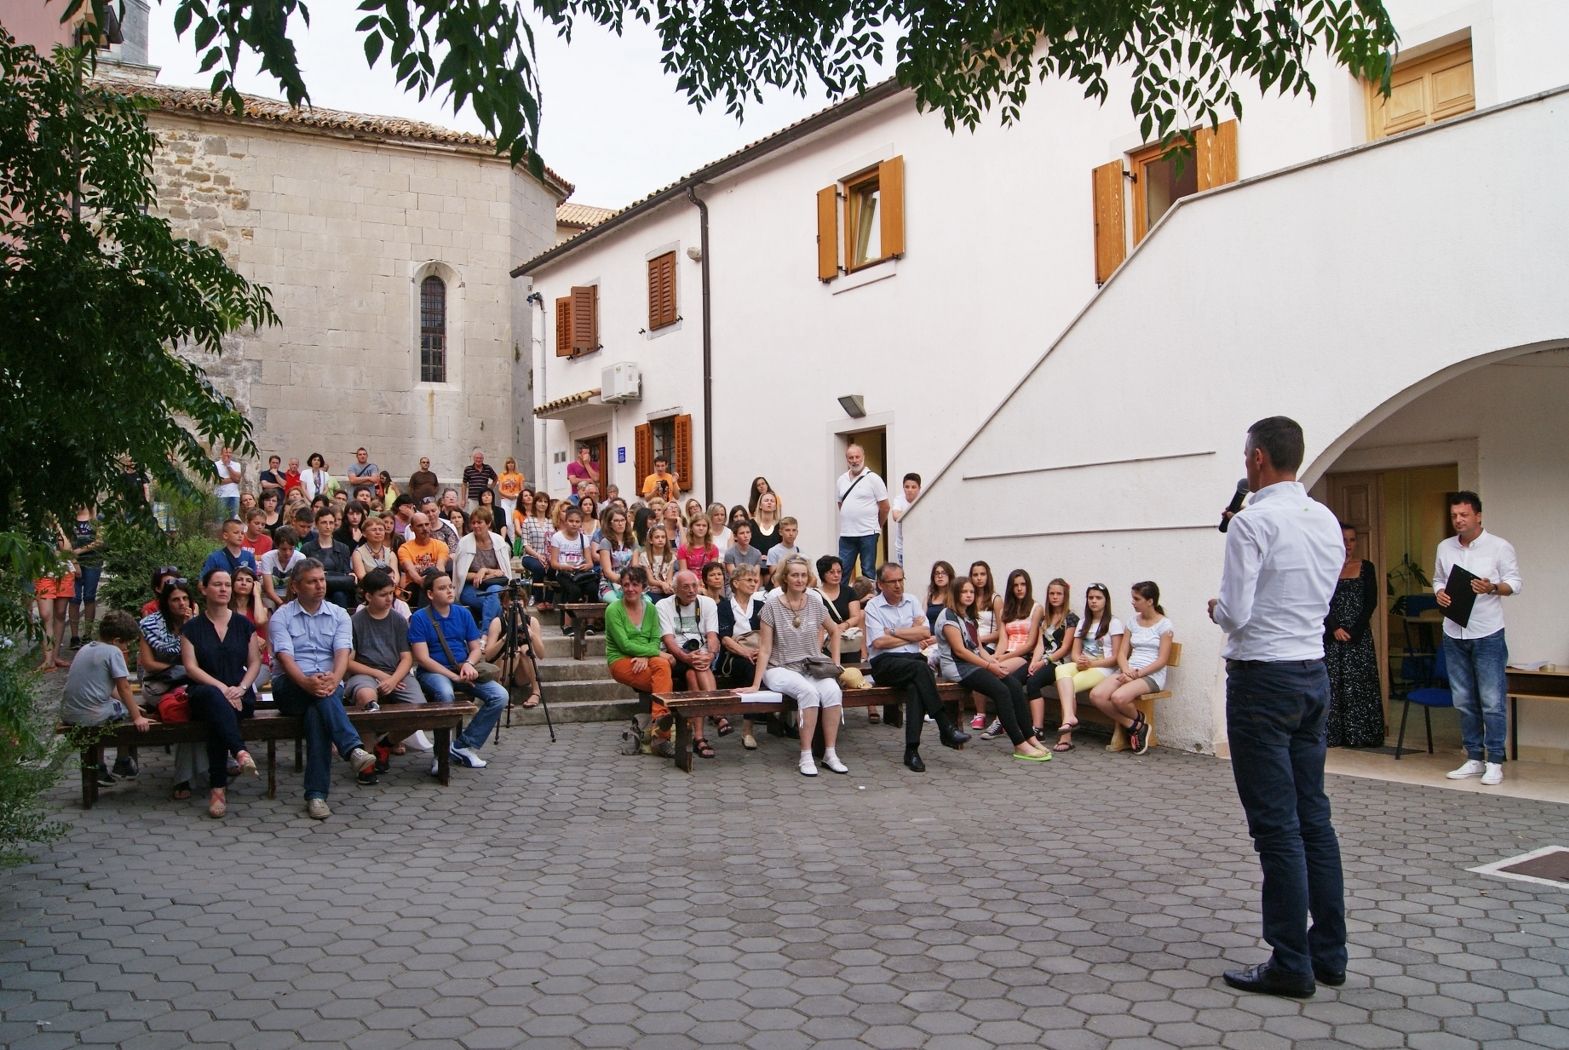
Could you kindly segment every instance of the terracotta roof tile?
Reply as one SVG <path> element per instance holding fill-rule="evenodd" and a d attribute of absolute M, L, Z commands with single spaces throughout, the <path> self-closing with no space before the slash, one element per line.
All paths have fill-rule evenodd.
<path fill-rule="evenodd" d="M 244 120 L 366 135 L 384 139 L 436 143 L 494 155 L 495 142 L 491 137 L 400 117 L 358 113 L 313 106 L 295 108 L 282 101 L 251 95 L 242 95 L 245 111 Z M 161 109 L 234 118 L 220 98 L 201 88 L 140 83 L 110 82 L 110 87 L 150 99 Z M 574 186 L 546 165 L 544 169 L 546 181 L 565 196 L 571 195 Z"/>
<path fill-rule="evenodd" d="M 556 208 L 556 220 L 558 225 L 586 228 L 595 225 L 616 214 L 617 209 L 606 208 L 576 203 L 563 203 Z"/>

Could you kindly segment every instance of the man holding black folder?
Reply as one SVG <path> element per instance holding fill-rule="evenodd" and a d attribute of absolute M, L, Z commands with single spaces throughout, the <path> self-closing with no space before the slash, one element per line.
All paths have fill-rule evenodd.
<path fill-rule="evenodd" d="M 1501 598 L 1519 593 L 1522 585 L 1515 550 L 1509 542 L 1482 529 L 1482 502 L 1476 492 L 1462 491 L 1449 496 L 1450 520 L 1457 534 L 1439 543 L 1433 579 L 1437 602 L 1445 614 L 1443 646 L 1450 688 L 1460 717 L 1462 741 L 1468 757 L 1466 762 L 1446 775 L 1450 780 L 1480 776 L 1482 785 L 1501 784 L 1507 724 L 1507 651 Z"/>

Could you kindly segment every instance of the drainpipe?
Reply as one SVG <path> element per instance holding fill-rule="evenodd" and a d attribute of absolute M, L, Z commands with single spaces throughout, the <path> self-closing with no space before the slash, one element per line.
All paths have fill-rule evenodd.
<path fill-rule="evenodd" d="M 709 213 L 706 203 L 695 194 L 695 187 L 688 186 L 686 193 L 700 213 L 701 292 L 703 388 L 703 430 L 705 491 L 704 506 L 714 502 L 713 400 L 710 283 Z"/>

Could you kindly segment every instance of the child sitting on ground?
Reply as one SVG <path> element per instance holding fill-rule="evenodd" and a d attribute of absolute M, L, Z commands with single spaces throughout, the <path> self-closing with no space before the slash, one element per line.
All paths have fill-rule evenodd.
<path fill-rule="evenodd" d="M 136 620 L 124 611 L 114 610 L 105 614 L 99 625 L 98 639 L 83 646 L 77 653 L 70 666 L 61 703 L 61 721 L 69 725 L 98 726 L 130 720 L 137 730 L 145 732 L 151 724 L 139 709 L 130 687 L 125 656 L 128 648 L 140 639 L 140 631 Z M 136 773 L 135 759 L 129 753 L 117 756 L 115 767 L 120 776 L 134 777 Z M 117 778 L 101 763 L 96 771 L 99 785 L 112 785 Z"/>

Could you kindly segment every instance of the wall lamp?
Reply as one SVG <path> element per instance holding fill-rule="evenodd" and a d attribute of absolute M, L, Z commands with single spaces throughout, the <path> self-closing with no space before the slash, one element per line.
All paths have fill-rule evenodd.
<path fill-rule="evenodd" d="M 838 403 L 848 416 L 855 419 L 860 419 L 866 416 L 864 395 L 853 394 L 838 397 Z"/>

